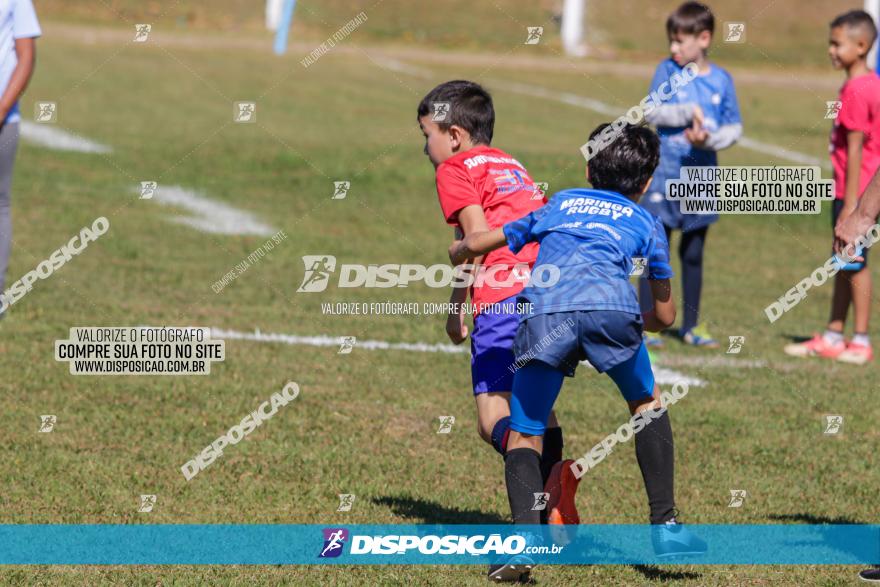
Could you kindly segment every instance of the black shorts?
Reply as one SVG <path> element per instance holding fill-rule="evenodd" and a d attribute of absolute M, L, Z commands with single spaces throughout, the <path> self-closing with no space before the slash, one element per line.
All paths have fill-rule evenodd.
<path fill-rule="evenodd" d="M 837 221 L 841 211 L 844 205 L 844 200 L 840 199 L 835 199 L 832 203 L 832 229 L 836 228 Z M 861 253 L 861 255 L 864 259 L 864 266 L 867 266 L 869 248 L 865 248 Z"/>

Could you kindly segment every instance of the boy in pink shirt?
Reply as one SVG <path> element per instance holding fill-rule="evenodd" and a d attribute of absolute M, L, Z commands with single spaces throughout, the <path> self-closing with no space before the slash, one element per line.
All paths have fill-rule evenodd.
<path fill-rule="evenodd" d="M 832 129 L 830 147 L 835 183 L 835 199 L 832 210 L 832 226 L 842 222 L 852 213 L 869 181 L 880 166 L 880 78 L 867 66 L 867 55 L 877 36 L 877 29 L 870 15 L 858 9 L 838 16 L 831 24 L 829 51 L 833 67 L 846 70 L 847 78 L 839 93 L 839 109 Z M 835 277 L 830 320 L 824 333 L 806 342 L 786 346 L 785 352 L 794 356 L 819 356 L 855 364 L 865 364 L 874 358 L 868 334 L 872 283 L 865 250 L 862 254 L 864 261 L 846 265 Z M 848 344 L 844 338 L 844 327 L 850 303 L 854 310 L 854 336 Z"/>

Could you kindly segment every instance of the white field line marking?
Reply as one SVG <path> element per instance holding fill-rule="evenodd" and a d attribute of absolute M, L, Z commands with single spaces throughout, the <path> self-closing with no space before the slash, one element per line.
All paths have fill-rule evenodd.
<path fill-rule="evenodd" d="M 248 340 L 259 342 L 271 342 L 298 345 L 340 347 L 345 337 L 317 336 L 303 336 L 275 333 L 263 333 L 256 329 L 253 333 L 231 330 L 227 330 L 211 327 L 211 337 L 221 339 Z M 470 354 L 469 346 L 458 346 L 440 343 L 435 344 L 421 343 L 391 343 L 373 340 L 356 340 L 355 349 L 382 350 L 402 350 L 418 352 L 438 352 L 452 354 Z"/>
<path fill-rule="evenodd" d="M 688 356 L 675 356 L 663 354 L 665 355 L 656 357 L 659 363 L 675 367 L 690 367 L 707 368 L 720 367 L 743 368 L 763 368 L 768 366 L 767 362 L 762 360 L 742 359 L 735 359 L 729 356 L 702 357 Z"/>
<path fill-rule="evenodd" d="M 697 366 L 703 368 L 728 367 L 735 368 L 758 368 L 766 366 L 763 361 L 737 360 L 725 357 L 702 359 L 683 357 L 658 358 L 652 366 L 656 381 L 663 386 L 685 381 L 688 385 L 700 387 L 706 385 L 706 381 L 662 366 L 657 363 L 668 363 L 672 365 Z M 301 345 L 321 347 L 340 347 L 345 337 L 320 335 L 316 336 L 306 336 L 278 333 L 263 333 L 257 328 L 252 333 L 211 327 L 211 337 L 216 339 L 247 340 L 256 342 L 279 343 L 290 345 Z M 470 354 L 470 346 L 459 346 L 443 343 L 392 343 L 374 340 L 358 340 L 354 347 L 370 350 L 400 350 L 418 352 L 457 354 Z M 589 366 L 588 361 L 583 361 L 582 365 Z"/>
<path fill-rule="evenodd" d="M 706 385 L 706 381 L 696 377 L 688 376 L 674 370 L 655 365 L 652 365 L 652 370 L 657 384 L 664 385 L 673 385 L 677 383 L 685 383 L 689 386 L 694 387 L 701 387 Z"/>
<path fill-rule="evenodd" d="M 685 383 L 690 386 L 701 387 L 706 385 L 706 381 L 696 377 L 692 377 L 671 369 L 666 368 L 658 365 L 659 361 L 655 362 L 652 361 L 652 371 L 654 375 L 656 383 L 663 385 L 672 385 L 678 382 Z M 580 362 L 581 365 L 592 368 L 592 364 L 585 360 Z"/>
<path fill-rule="evenodd" d="M 162 204 L 180 207 L 192 213 L 192 216 L 179 216 L 171 219 L 175 222 L 187 225 L 205 232 L 218 234 L 271 236 L 276 233 L 276 229 L 259 221 L 252 213 L 240 210 L 230 205 L 209 199 L 191 190 L 176 185 L 168 186 L 159 185 L 152 198 Z M 139 189 L 134 190 L 139 193 Z"/>
<path fill-rule="evenodd" d="M 27 142 L 52 149 L 66 151 L 103 154 L 112 152 L 112 147 L 92 141 L 80 136 L 55 127 L 51 125 L 39 124 L 30 121 L 20 120 L 20 137 Z"/>
<path fill-rule="evenodd" d="M 487 85 L 499 89 L 534 97 L 547 99 L 590 110 L 599 114 L 616 118 L 626 113 L 624 110 L 598 100 L 566 92 L 551 90 L 539 86 L 498 80 L 487 80 Z M 742 136 L 737 144 L 746 149 L 804 165 L 820 166 L 828 169 L 831 165 L 826 161 L 811 156 L 775 145 Z M 394 59 L 386 58 L 373 58 L 374 62 L 390 70 L 421 78 L 433 78 L 434 74 L 426 69 L 412 66 Z"/>

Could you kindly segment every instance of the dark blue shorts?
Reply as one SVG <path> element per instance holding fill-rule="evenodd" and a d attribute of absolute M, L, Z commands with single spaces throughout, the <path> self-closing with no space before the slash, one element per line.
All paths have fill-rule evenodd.
<path fill-rule="evenodd" d="M 518 331 L 514 346 L 517 359 L 515 364 L 516 372 L 511 400 L 511 413 L 510 428 L 525 434 L 539 435 L 544 433 L 549 415 L 561 388 L 564 375 L 572 376 L 580 360 L 588 360 L 598 372 L 608 374 L 627 401 L 644 401 L 653 395 L 655 381 L 647 350 L 642 340 L 642 320 L 640 315 L 614 311 L 575 311 L 533 316 L 522 323 Z"/>
<path fill-rule="evenodd" d="M 532 360 L 538 360 L 555 368 L 572 377 L 580 361 L 587 360 L 598 372 L 603 373 L 630 358 L 641 347 L 643 326 L 641 315 L 626 312 L 601 310 L 603 311 L 574 311 L 535 315 L 524 321 L 518 330 L 514 344 L 517 368 Z"/>
<path fill-rule="evenodd" d="M 514 360 L 513 345 L 519 323 L 519 315 L 516 304 L 516 294 L 496 304 L 490 311 L 482 312 L 475 317 L 471 341 L 472 359 L 471 363 L 473 390 L 474 395 L 490 392 L 508 392 L 512 390 L 514 371 L 512 367 Z"/>

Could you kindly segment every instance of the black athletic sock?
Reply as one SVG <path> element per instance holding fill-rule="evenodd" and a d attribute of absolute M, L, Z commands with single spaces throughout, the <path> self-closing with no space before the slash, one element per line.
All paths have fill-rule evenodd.
<path fill-rule="evenodd" d="M 543 449 L 541 457 L 541 473 L 543 482 L 546 483 L 554 464 L 562 460 L 563 448 L 563 436 L 561 427 L 546 428 L 543 438 Z"/>
<path fill-rule="evenodd" d="M 703 254 L 708 226 L 700 229 L 682 233 L 679 251 L 681 260 L 683 298 L 683 320 L 681 332 L 685 333 L 698 325 L 699 321 L 699 313 L 703 276 Z"/>
<path fill-rule="evenodd" d="M 540 455 L 535 451 L 529 448 L 521 448 L 508 451 L 505 456 L 505 475 L 508 497 L 514 524 L 540 524 L 540 510 L 533 510 L 535 503 L 535 493 L 543 492 L 543 485 L 540 470 Z"/>
<path fill-rule="evenodd" d="M 661 416 L 652 418 L 641 431 L 636 434 L 635 447 L 638 464 L 641 470 L 650 506 L 650 520 L 652 524 L 663 524 L 674 516 L 674 451 L 672 431 L 668 414 L 665 410 Z M 656 416 L 657 410 L 652 415 Z"/>

